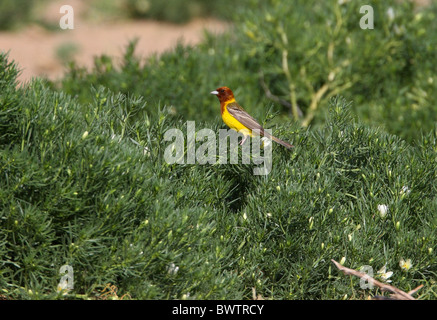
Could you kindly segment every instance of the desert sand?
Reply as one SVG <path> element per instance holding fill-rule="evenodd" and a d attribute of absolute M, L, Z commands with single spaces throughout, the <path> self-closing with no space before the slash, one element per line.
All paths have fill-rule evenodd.
<path fill-rule="evenodd" d="M 9 58 L 17 62 L 21 70 L 19 80 L 26 83 L 33 77 L 44 76 L 52 80 L 60 79 L 66 70 L 65 63 L 60 56 L 61 51 L 63 55 L 75 60 L 78 65 L 91 68 L 95 56 L 105 54 L 117 59 L 122 56 L 129 41 L 136 39 L 138 40 L 135 53 L 138 57 L 144 58 L 154 53 L 158 54 L 171 49 L 180 41 L 186 44 L 194 45 L 202 40 L 205 30 L 214 33 L 223 32 L 228 27 L 227 23 L 212 19 L 195 20 L 183 25 L 179 25 L 156 21 L 143 21 L 121 20 L 95 22 L 83 17 L 86 10 L 86 1 L 78 0 L 68 2 L 74 10 L 74 29 L 68 29 L 48 30 L 36 24 L 29 25 L 16 31 L 0 31 L 0 51 L 9 51 Z M 43 20 L 56 26 L 64 14 L 60 13 L 60 8 L 66 2 L 54 0 L 43 11 Z"/>

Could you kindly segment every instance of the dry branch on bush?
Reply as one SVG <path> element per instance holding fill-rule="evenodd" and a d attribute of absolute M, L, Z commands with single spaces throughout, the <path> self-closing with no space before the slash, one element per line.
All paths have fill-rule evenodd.
<path fill-rule="evenodd" d="M 366 280 L 367 281 L 378 287 L 383 291 L 387 291 L 391 293 L 391 299 L 396 300 L 415 300 L 415 298 L 411 296 L 423 287 L 423 285 L 421 285 L 407 293 L 393 286 L 378 281 L 366 274 L 349 268 L 343 266 L 339 263 L 332 259 L 331 260 L 340 271 L 347 275 L 353 275 Z M 379 297 L 377 296 L 373 299 L 380 300 L 387 299 L 384 297 Z"/>

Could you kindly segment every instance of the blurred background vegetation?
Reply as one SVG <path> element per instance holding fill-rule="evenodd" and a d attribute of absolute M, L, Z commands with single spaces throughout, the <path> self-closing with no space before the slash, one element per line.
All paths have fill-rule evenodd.
<path fill-rule="evenodd" d="M 221 35 L 206 34 L 203 42 L 195 47 L 179 44 L 171 51 L 142 60 L 135 53 L 135 40 L 126 48 L 121 65 L 107 55 L 96 57 L 92 71 L 70 61 L 67 75 L 59 82 L 38 79 L 25 86 L 17 86 L 17 69 L 3 53 L 0 60 L 0 166 L 1 170 L 0 209 L 0 294 L 9 298 L 61 298 L 55 289 L 59 281 L 58 266 L 71 263 L 75 271 L 75 289 L 68 298 L 99 298 L 109 282 L 133 298 L 252 299 L 252 288 L 267 299 L 361 299 L 372 293 L 333 270 L 330 260 L 345 258 L 345 266 L 358 269 L 364 264 L 393 271 L 392 283 L 406 291 L 424 283 L 420 299 L 435 299 L 437 274 L 436 246 L 437 208 L 437 113 L 436 66 L 437 60 L 437 6 L 435 2 L 419 8 L 414 1 L 369 1 L 375 13 L 374 30 L 360 30 L 359 1 L 249 1 L 128 1 L 110 2 L 130 18 L 149 18 L 181 23 L 196 17 L 214 16 L 232 21 L 232 30 Z M 297 146 L 291 153 L 274 145 L 273 171 L 266 178 L 252 175 L 253 165 L 168 165 L 163 158 L 163 133 L 170 128 L 186 130 L 185 121 L 196 120 L 196 127 L 225 128 L 220 118 L 218 100 L 208 93 L 223 84 L 233 89 L 238 102 L 281 137 Z M 414 265 L 407 270 L 398 264 L 403 259 L 411 259 Z M 376 209 L 383 203 L 390 209 L 384 216 Z M 67 61 L 69 52 L 61 50 L 57 53 Z"/>
<path fill-rule="evenodd" d="M 0 2 L 0 29 L 9 29 L 13 28 L 19 24 L 25 23 L 29 21 L 32 11 L 32 9 L 35 5 L 36 1 L 32 0 L 4 0 Z"/>
<path fill-rule="evenodd" d="M 174 0 L 163 1 L 155 0 L 93 0 L 87 2 L 87 12 L 85 12 L 85 16 L 90 19 L 101 19 L 105 20 L 120 19 L 150 19 L 182 24 L 190 21 L 196 18 L 207 18 L 212 17 L 227 20 L 231 20 L 236 9 L 244 7 L 249 4 L 249 0 L 244 0 L 237 3 L 235 1 L 227 0 L 216 1 L 208 0 L 190 0 L 186 1 Z M 46 23 L 41 17 L 41 13 L 52 0 L 2 0 L 0 3 L 0 30 L 4 30 L 13 29 L 17 27 L 23 26 L 30 22 L 37 22 L 45 25 Z M 75 1 L 70 3 L 74 8 Z"/>
<path fill-rule="evenodd" d="M 195 114 L 197 119 L 206 120 L 215 115 L 217 110 L 210 107 L 211 101 L 207 93 L 213 88 L 223 85 L 231 87 L 243 105 L 255 115 L 271 105 L 283 115 L 284 119 L 297 118 L 305 126 L 316 126 L 324 122 L 327 101 L 333 96 L 342 95 L 353 102 L 354 113 L 367 123 L 384 127 L 388 132 L 396 134 L 410 142 L 432 128 L 437 118 L 435 110 L 437 99 L 435 72 L 437 38 L 431 30 L 437 30 L 436 3 L 418 9 L 412 1 L 376 1 L 368 3 L 374 8 L 375 29 L 363 31 L 358 24 L 363 15 L 359 13 L 360 3 L 355 1 L 296 1 L 292 5 L 284 1 L 266 1 L 261 3 L 247 0 L 236 3 L 227 13 L 227 18 L 235 22 L 231 32 L 219 36 L 207 34 L 204 42 L 194 48 L 181 45 L 159 57 L 153 57 L 144 62 L 134 56 L 134 46 L 128 47 L 123 65 L 117 68 L 110 57 L 96 57 L 95 69 L 89 72 L 73 64 L 70 71 L 62 81 L 61 89 L 87 100 L 90 85 L 102 84 L 116 91 L 139 94 L 174 107 L 175 113 L 190 120 Z M 208 12 L 215 12 L 213 2 L 202 2 Z"/>

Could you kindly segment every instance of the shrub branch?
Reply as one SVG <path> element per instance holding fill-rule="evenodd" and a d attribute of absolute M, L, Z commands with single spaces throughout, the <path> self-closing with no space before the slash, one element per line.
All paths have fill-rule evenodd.
<path fill-rule="evenodd" d="M 391 293 L 391 298 L 395 300 L 415 300 L 415 298 L 411 296 L 423 287 L 423 285 L 421 285 L 407 293 L 393 286 L 378 281 L 366 274 L 349 268 L 343 266 L 339 263 L 332 259 L 331 260 L 340 271 L 347 275 L 352 275 L 356 276 L 360 278 L 364 278 L 368 281 L 371 282 L 378 287 L 383 291 L 387 291 Z M 384 297 L 375 297 L 375 299 L 384 299 Z"/>

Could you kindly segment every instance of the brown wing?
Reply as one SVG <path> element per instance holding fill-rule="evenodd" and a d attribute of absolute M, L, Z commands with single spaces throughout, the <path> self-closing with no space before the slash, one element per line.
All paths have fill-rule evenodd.
<path fill-rule="evenodd" d="M 255 129 L 259 130 L 260 134 L 262 135 L 264 134 L 264 130 L 262 126 L 251 116 L 237 103 L 235 102 L 231 102 L 233 103 L 229 103 L 226 107 L 229 113 L 241 123 L 248 128 L 252 130 L 256 130 Z"/>
<path fill-rule="evenodd" d="M 284 146 L 289 149 L 290 149 L 294 146 L 280 139 L 275 137 L 264 131 L 263 127 L 251 116 L 236 102 L 232 102 L 226 106 L 229 113 L 241 123 L 248 128 L 252 130 L 257 129 L 262 136 L 266 136 L 276 142 Z"/>

